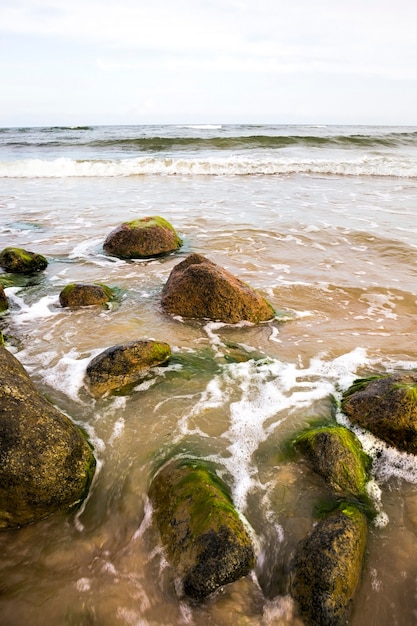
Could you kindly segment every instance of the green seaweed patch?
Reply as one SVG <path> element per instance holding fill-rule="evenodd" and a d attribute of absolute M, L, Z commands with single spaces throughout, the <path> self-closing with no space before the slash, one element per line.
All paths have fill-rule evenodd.
<path fill-rule="evenodd" d="M 299 428 L 295 433 L 290 434 L 279 442 L 279 446 L 278 453 L 275 449 L 275 453 L 279 455 L 273 458 L 279 462 L 294 461 L 298 458 L 300 453 L 295 444 L 296 439 L 300 436 Z M 306 424 L 305 428 L 303 432 L 324 427 L 328 427 L 334 424 L 333 406 L 334 407 L 337 400 L 331 395 L 332 411 L 328 415 L 308 417 L 304 423 Z"/>
<path fill-rule="evenodd" d="M 348 397 L 358 392 L 362 391 L 372 382 L 380 379 L 389 377 L 389 374 L 381 374 L 377 375 L 374 375 L 367 377 L 355 379 L 352 384 L 343 394 L 342 405 L 343 403 L 343 399 Z"/>
<path fill-rule="evenodd" d="M 399 382 L 401 383 L 394 383 L 392 387 L 393 390 L 400 389 L 398 390 L 403 390 L 408 400 L 413 404 L 417 404 L 417 383 Z"/>
<path fill-rule="evenodd" d="M 347 514 L 349 510 L 359 511 L 364 515 L 369 522 L 371 522 L 377 517 L 378 513 L 374 503 L 368 494 L 363 494 L 361 498 L 349 497 L 345 495 L 339 497 L 334 494 L 330 496 L 321 498 L 315 503 L 313 511 L 313 516 L 318 519 L 326 518 L 327 516 L 336 512 L 341 511 Z"/>
<path fill-rule="evenodd" d="M 221 366 L 218 361 L 217 361 L 213 352 L 209 347 L 201 350 L 189 352 L 177 352 L 173 354 L 170 359 L 170 365 L 175 365 L 180 366 L 180 369 L 175 370 L 175 375 L 178 375 L 186 379 L 190 379 L 200 375 L 203 373 L 215 374 L 220 372 Z"/>
<path fill-rule="evenodd" d="M 135 228 L 146 228 L 157 227 L 166 228 L 171 231 L 175 234 L 177 234 L 175 228 L 164 218 L 160 216 L 149 216 L 151 217 L 140 218 L 125 223 L 130 227 Z"/>

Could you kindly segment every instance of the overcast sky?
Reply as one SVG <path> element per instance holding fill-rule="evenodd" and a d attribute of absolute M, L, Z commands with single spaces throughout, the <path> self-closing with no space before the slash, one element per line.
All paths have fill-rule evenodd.
<path fill-rule="evenodd" d="M 39 125 L 190 123 L 312 123 L 417 124 L 417 1 L 411 0 L 191 0 L 0 0 L 0 126 Z"/>

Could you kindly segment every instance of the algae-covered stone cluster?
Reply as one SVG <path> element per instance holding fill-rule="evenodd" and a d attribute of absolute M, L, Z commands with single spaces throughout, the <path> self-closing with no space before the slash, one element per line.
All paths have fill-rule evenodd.
<path fill-rule="evenodd" d="M 116 297 L 114 290 L 106 285 L 95 283 L 91 284 L 79 283 L 70 283 L 59 293 L 59 300 L 62 307 L 74 307 L 100 305 L 113 301 Z"/>
<path fill-rule="evenodd" d="M 361 498 L 366 497 L 366 485 L 369 480 L 370 459 L 364 452 L 360 443 L 355 434 L 347 428 L 336 424 L 332 424 L 306 430 L 298 435 L 294 440 L 294 446 L 304 457 L 313 470 L 323 478 L 330 489 L 339 496 Z"/>
<path fill-rule="evenodd" d="M 223 585 L 232 582 L 249 573 L 254 565 L 255 559 L 253 544 L 245 527 L 235 508 L 226 486 L 219 478 L 214 471 L 201 461 L 194 459 L 179 459 L 168 462 L 155 476 L 149 490 L 149 495 L 165 549 L 178 579 L 179 594 L 199 600 L 207 596 Z"/>
<path fill-rule="evenodd" d="M 23 367 L 5 347 L 0 346 L 0 504 L 0 529 L 14 528 L 35 522 L 59 510 L 68 510 L 81 502 L 87 494 L 94 472 L 96 464 L 92 449 L 82 432 L 64 415 L 39 394 Z"/>
<path fill-rule="evenodd" d="M 294 573 L 291 585 L 291 592 L 298 604 L 305 626 L 342 626 L 349 623 L 348 619 L 353 597 L 360 580 L 367 536 L 367 521 L 365 515 L 354 506 L 344 503 L 326 517 L 318 522 L 311 532 L 299 545 L 294 560 Z"/>
<path fill-rule="evenodd" d="M 160 216 L 150 216 L 124 223 L 117 227 L 107 236 L 103 245 L 105 251 L 109 254 L 124 259 L 135 259 L 156 257 L 176 251 L 183 245 L 182 239 L 180 238 L 175 229 L 167 220 Z"/>
<path fill-rule="evenodd" d="M 379 375 L 368 378 L 356 380 L 344 394 L 342 400 L 342 409 L 352 423 L 360 426 L 369 431 L 390 445 L 408 453 L 417 454 L 417 372 L 400 372 L 389 375 Z"/>
<path fill-rule="evenodd" d="M 320 478 L 327 501 L 326 512 L 295 549 L 290 569 L 288 586 L 305 626 L 343 626 L 349 618 L 349 612 L 361 575 L 367 537 L 368 520 L 375 514 L 366 490 L 370 475 L 370 461 L 356 436 L 350 429 L 335 423 L 328 423 L 299 432 L 292 441 L 299 462 Z M 24 369 L 5 347 L 0 345 L 0 524 L 1 530 L 35 522 L 53 513 L 70 510 L 86 498 L 94 473 L 96 461 L 91 447 L 82 432 L 39 394 Z M 164 550 L 172 568 L 176 590 L 180 597 L 202 601 L 225 585 L 249 574 L 256 564 L 255 542 L 247 524 L 235 507 L 229 490 L 212 465 L 190 456 L 171 459 L 155 472 L 148 493 Z M 200 254 L 192 253 L 174 267 L 160 293 L 160 306 L 163 313 L 189 319 L 219 321 L 229 324 L 245 321 L 257 324 L 273 319 L 276 315 L 272 306 L 257 292 L 225 269 Z M 417 373 L 407 372 L 358 380 L 343 394 L 341 408 L 351 423 L 370 431 L 389 444 L 412 454 L 417 454 Z M 104 348 L 86 367 L 85 384 L 93 401 L 111 393 L 129 393 L 132 387 L 172 359 L 171 347 L 163 341 L 135 337 L 129 342 Z M 184 243 L 172 225 L 160 216 L 143 218 L 120 224 L 106 238 L 102 246 L 106 253 L 131 263 L 135 260 L 158 258 L 178 252 Z M 6 248 L 0 254 L 0 266 L 4 272 L 0 281 L 0 312 L 4 321 L 11 313 L 4 286 L 22 285 L 47 268 L 49 262 L 43 255 L 16 248 Z M 74 283 L 63 287 L 59 295 L 60 305 L 69 309 L 64 315 L 74 315 L 73 307 L 103 306 L 117 299 L 117 289 L 100 283 Z M 186 356 L 176 353 L 177 362 Z"/>
<path fill-rule="evenodd" d="M 322 478 L 333 502 L 328 503 L 329 512 L 315 525 L 310 533 L 297 547 L 292 567 L 291 593 L 296 601 L 302 618 L 306 626 L 342 626 L 346 621 L 356 589 L 360 580 L 367 535 L 367 514 L 371 517 L 373 512 L 367 493 L 366 486 L 370 478 L 370 461 L 355 434 L 345 427 L 335 423 L 307 429 L 296 436 L 293 441 L 296 450 L 304 459 L 310 468 Z"/>
<path fill-rule="evenodd" d="M 137 382 L 154 367 L 167 361 L 171 354 L 171 347 L 166 343 L 153 340 L 138 340 L 129 343 L 113 346 L 105 350 L 89 362 L 86 372 L 86 378 L 87 384 L 92 394 L 97 397 L 101 396 L 110 391 L 123 388 Z"/>
<path fill-rule="evenodd" d="M 46 269 L 48 262 L 45 256 L 41 254 L 26 250 L 22 248 L 14 247 L 7 247 L 0 252 L 0 266 L 7 272 L 22 274 L 33 274 Z"/>

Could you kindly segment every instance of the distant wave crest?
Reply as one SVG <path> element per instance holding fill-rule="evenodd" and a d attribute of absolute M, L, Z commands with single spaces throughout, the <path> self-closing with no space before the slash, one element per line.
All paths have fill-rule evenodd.
<path fill-rule="evenodd" d="M 89 127 L 54 127 L 42 129 L 34 136 L 28 136 L 22 128 L 18 135 L 14 134 L 9 139 L 5 137 L 2 142 L 3 146 L 42 148 L 77 145 L 79 147 L 128 152 L 163 152 L 213 150 L 245 150 L 262 149 L 277 150 L 294 147 L 357 149 L 376 149 L 410 147 L 417 147 L 417 132 L 395 132 L 376 134 L 343 134 L 309 135 L 305 134 L 295 135 L 278 134 L 228 135 L 216 134 L 209 136 L 182 136 L 180 132 L 177 136 L 111 136 L 93 137 L 88 133 L 77 133 L 74 138 L 71 133 L 65 137 L 56 131 L 83 131 L 94 130 Z M 179 128 L 198 130 L 220 130 L 222 126 L 198 125 L 185 125 Z"/>
<path fill-rule="evenodd" d="M 210 176 L 277 175 L 286 175 L 298 173 L 318 175 L 375 176 L 385 176 L 405 178 L 417 178 L 417 159 L 410 159 L 405 163 L 403 159 L 384 156 L 362 156 L 350 159 L 342 158 L 338 160 L 318 159 L 299 159 L 279 157 L 263 157 L 256 158 L 240 155 L 197 158 L 156 158 L 152 156 L 114 160 L 75 160 L 67 158 L 60 158 L 48 160 L 36 159 L 28 159 L 0 162 L 0 178 L 47 178 L 70 177 L 120 177 L 154 175 Z"/>

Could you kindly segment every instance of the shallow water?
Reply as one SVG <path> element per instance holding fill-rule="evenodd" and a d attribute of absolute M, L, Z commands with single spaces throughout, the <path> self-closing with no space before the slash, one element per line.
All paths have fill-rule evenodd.
<path fill-rule="evenodd" d="M 330 416 L 341 393 L 359 375 L 417 367 L 417 344 L 413 341 L 416 311 L 417 231 L 415 220 L 417 185 L 413 178 L 295 173 L 240 176 L 152 175 L 108 177 L 2 178 L 0 193 L 0 248 L 15 244 L 47 255 L 49 268 L 26 286 L 5 289 L 12 306 L 1 322 L 8 344 L 46 396 L 88 431 L 100 464 L 89 497 L 79 512 L 54 516 L 33 526 L 0 534 L 0 623 L 9 626 L 26 624 L 173 626 L 300 624 L 288 593 L 288 576 L 293 549 L 314 524 L 314 507 L 326 494 L 323 484 L 301 462 L 284 460 L 285 441 L 313 418 Z M 257 547 L 257 566 L 251 576 L 226 587 L 199 607 L 179 602 L 151 518 L 146 495 L 155 466 L 174 451 L 210 458 L 231 488 L 236 505 L 251 527 Z M 417 623 L 416 571 L 417 529 L 417 465 L 413 459 L 386 450 L 375 460 L 374 472 L 380 517 L 370 529 L 363 575 L 350 618 L 351 626 L 387 626 Z M 159 306 L 159 294 L 172 268 L 190 252 L 201 252 L 262 292 L 278 312 L 275 320 L 256 326 L 183 321 L 165 316 Z M 83 384 L 86 365 L 92 357 L 110 345 L 141 338 L 161 339 L 173 346 L 173 360 L 127 394 L 93 401 Z M 181 252 L 158 260 L 126 262 L 106 256 L 101 248 L 105 237 L 119 222 L 150 214 L 164 215 L 185 239 Z M 60 309 L 57 295 L 66 284 L 74 281 L 101 281 L 120 290 L 120 301 L 109 308 Z M 363 442 L 372 452 L 377 445 L 368 436 Z"/>

